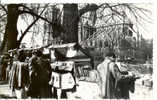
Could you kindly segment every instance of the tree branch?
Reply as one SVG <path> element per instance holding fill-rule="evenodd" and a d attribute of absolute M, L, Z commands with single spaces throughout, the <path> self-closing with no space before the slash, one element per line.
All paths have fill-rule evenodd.
<path fill-rule="evenodd" d="M 25 8 L 29 11 L 23 10 L 19 10 L 19 14 L 23 14 L 26 13 L 41 19 L 49 23 L 50 24 L 54 24 L 52 22 L 45 18 L 40 15 L 39 15 L 34 12 L 33 11 L 33 10 L 26 6 L 21 4 L 20 6 Z M 49 4 L 45 5 L 44 9 L 46 9 L 46 8 L 48 5 Z"/>
<path fill-rule="evenodd" d="M 32 26 L 37 22 L 39 18 L 38 18 L 32 22 L 23 33 L 19 40 L 17 41 L 21 42 L 24 37 Z"/>
<path fill-rule="evenodd" d="M 27 28 L 23 33 L 19 40 L 18 41 L 20 44 L 22 40 L 29 30 L 39 19 L 39 17 L 35 19 Z M 46 7 L 42 10 L 42 11 L 39 16 L 41 16 L 44 11 L 45 11 Z"/>
<path fill-rule="evenodd" d="M 22 7 L 27 10 L 33 12 L 33 9 L 31 9 L 28 7 L 22 4 L 19 4 L 19 7 Z"/>
<path fill-rule="evenodd" d="M 110 6 L 107 2 L 106 5 L 110 10 L 123 17 L 124 17 L 124 15 L 112 8 L 114 7 Z"/>
<path fill-rule="evenodd" d="M 0 19 L 7 15 L 8 14 L 4 14 L 0 16 Z"/>
<path fill-rule="evenodd" d="M 95 4 L 91 4 L 89 5 L 90 4 L 87 5 L 81 9 L 79 11 L 79 17 L 80 17 L 84 14 L 89 11 L 95 11 L 101 6 L 99 6 Z"/>
<path fill-rule="evenodd" d="M 20 14 L 27 13 L 27 14 L 31 14 L 31 15 L 41 19 L 49 23 L 50 24 L 54 24 L 52 22 L 45 18 L 31 11 L 26 11 L 22 10 L 24 11 L 20 11 Z"/>
<path fill-rule="evenodd" d="M 78 11 L 78 16 L 71 21 L 74 22 L 76 21 L 79 22 L 81 16 L 86 13 L 90 11 L 95 11 L 104 5 L 104 4 L 99 5 L 99 6 L 95 4 L 87 4 L 87 5 Z"/>
<path fill-rule="evenodd" d="M 0 4 L 0 5 L 5 12 L 8 13 L 8 12 L 4 5 Z"/>

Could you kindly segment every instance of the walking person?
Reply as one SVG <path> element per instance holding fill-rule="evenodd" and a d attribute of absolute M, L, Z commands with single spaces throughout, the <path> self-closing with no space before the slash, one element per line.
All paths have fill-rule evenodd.
<path fill-rule="evenodd" d="M 6 81 L 7 79 L 7 74 L 6 74 L 9 60 L 9 55 L 10 54 L 6 53 L 2 56 L 1 64 L 2 68 L 1 66 L 1 76 L 2 74 L 1 78 L 2 76 L 2 81 Z"/>
<path fill-rule="evenodd" d="M 99 83 L 100 88 L 101 92 L 101 97 L 104 99 L 114 99 L 118 98 L 117 87 L 117 82 L 124 79 L 132 77 L 132 75 L 125 75 L 120 72 L 116 64 L 115 63 L 115 59 L 116 57 L 114 53 L 110 51 L 108 51 L 104 56 L 104 61 L 97 66 L 97 70 L 100 78 Z"/>

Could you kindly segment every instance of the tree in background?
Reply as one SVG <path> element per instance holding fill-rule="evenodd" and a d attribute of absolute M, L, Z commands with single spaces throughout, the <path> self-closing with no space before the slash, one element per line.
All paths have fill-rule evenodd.
<path fill-rule="evenodd" d="M 140 40 L 140 47 L 137 47 L 135 53 L 135 57 L 137 60 L 141 59 L 141 62 L 144 63 L 146 62 L 144 61 L 148 61 L 147 60 L 149 61 L 152 60 L 153 56 L 153 40 L 151 39 L 152 40 L 147 40 L 143 38 Z"/>
<path fill-rule="evenodd" d="M 39 19 L 41 19 L 48 23 L 52 28 L 54 32 L 64 33 L 65 34 L 61 35 L 62 39 L 65 41 L 63 42 L 77 42 L 77 38 L 78 34 L 77 29 L 77 24 L 79 20 L 79 17 L 83 14 L 91 10 L 96 9 L 98 9 L 93 6 L 93 4 L 89 5 L 88 4 L 85 8 L 81 9 L 80 10 L 79 14 L 77 13 L 78 7 L 77 9 L 77 4 L 63 4 L 64 7 L 63 7 L 65 11 L 63 19 L 63 24 L 62 26 L 59 22 L 58 24 L 58 20 L 53 20 L 53 22 L 46 17 L 43 17 L 42 14 L 47 7 L 46 6 L 49 4 L 44 5 L 46 7 L 41 7 L 39 4 L 39 6 L 33 5 L 33 9 L 31 5 L 21 4 L 14 4 L 2 5 L 1 3 L 1 8 L 6 11 L 6 15 L 7 23 L 5 27 L 5 31 L 1 48 L 1 52 L 4 52 L 11 49 L 18 48 L 22 40 L 29 30 L 38 20 Z M 18 34 L 19 34 L 17 30 L 17 23 L 19 16 L 23 15 L 24 14 L 28 14 L 34 17 L 36 17 L 30 25 L 29 24 L 25 31 L 21 33 L 22 35 L 19 40 L 17 40 Z M 43 11 L 39 11 L 37 8 L 43 9 Z M 71 37 L 71 32 L 72 33 L 74 34 Z M 68 37 L 68 39 L 67 40 L 67 36 L 69 36 L 72 38 Z M 73 11 L 70 9 L 74 8 Z M 67 23 L 72 23 L 70 24 L 65 24 Z M 72 8 L 68 7 L 71 6 Z M 73 14 L 68 14 L 71 13 Z M 74 11 L 74 15 L 73 13 Z M 73 16 L 71 17 L 69 16 Z M 70 18 L 70 20 L 68 19 Z M 67 35 L 65 35 L 66 33 Z M 70 35 L 68 35 L 69 33 Z M 76 13 L 78 14 L 75 14 Z M 71 19 L 72 18 L 72 21 Z M 70 40 L 72 41 L 69 41 Z"/>
<path fill-rule="evenodd" d="M 1 3 L 1 7 L 5 12 L 6 10 L 6 16 L 7 23 L 5 27 L 5 31 L 3 39 L 1 51 L 5 52 L 6 51 L 11 49 L 18 48 L 21 43 L 21 42 L 32 26 L 38 27 L 40 25 L 34 24 L 40 19 L 48 24 L 48 26 L 52 27 L 52 32 L 49 32 L 53 34 L 61 33 L 57 36 L 55 37 L 60 37 L 63 42 L 65 43 L 74 42 L 78 42 L 78 24 L 82 16 L 88 12 L 92 12 L 91 17 L 94 26 L 95 22 L 96 24 L 96 19 L 98 18 L 103 20 L 103 24 L 107 25 L 111 23 L 113 23 L 117 21 L 117 18 L 122 19 L 124 16 L 124 11 L 127 16 L 126 12 L 130 11 L 130 13 L 132 13 L 136 19 L 139 19 L 140 17 L 137 12 L 141 11 L 142 13 L 145 9 L 137 8 L 134 4 L 113 4 L 106 3 L 102 4 L 59 4 L 63 6 L 63 16 L 60 15 L 62 13 L 59 13 L 59 17 L 55 20 L 51 20 L 53 19 L 49 17 L 51 16 L 43 16 L 45 15 L 44 13 L 50 9 L 47 8 L 52 5 L 57 5 L 55 4 L 34 4 L 30 5 L 22 4 L 14 4 L 2 5 Z M 21 36 L 19 40 L 17 38 L 19 34 L 19 32 L 17 30 L 17 22 L 20 15 L 28 15 L 34 18 L 34 19 L 30 25 L 28 25 L 28 26 L 24 32 L 21 32 L 22 35 Z M 58 19 L 60 19 L 61 16 L 63 18 L 62 22 L 58 21 Z M 115 15 L 116 15 L 116 19 L 112 16 Z M 96 14 L 100 14 L 100 16 L 96 16 Z M 112 19 L 112 22 L 107 20 L 109 20 Z M 49 8 L 53 9 L 53 7 L 51 7 Z M 121 9 L 124 8 L 128 10 Z M 107 10 L 107 15 L 105 15 Z M 40 30 L 39 27 L 38 30 Z M 123 10 L 123 13 L 120 12 L 122 12 Z"/>
<path fill-rule="evenodd" d="M 2 4 L 1 7 L 5 12 L 6 19 L 7 21 L 5 22 L 7 22 L 4 31 L 5 29 L 3 40 L 1 47 L 1 53 L 3 53 L 11 49 L 18 48 L 19 48 L 21 42 L 24 37 L 28 31 L 34 24 L 39 18 L 33 21 L 22 34 L 22 35 L 18 41 L 17 38 L 19 33 L 17 29 L 17 23 L 20 15 L 25 14 L 23 13 L 28 13 L 28 11 L 27 11 L 28 9 L 30 14 L 34 14 L 35 16 L 35 14 L 32 10 L 28 8 L 23 5 L 19 4 L 9 4 L 4 6 Z M 42 15 L 42 12 L 41 13 Z"/>

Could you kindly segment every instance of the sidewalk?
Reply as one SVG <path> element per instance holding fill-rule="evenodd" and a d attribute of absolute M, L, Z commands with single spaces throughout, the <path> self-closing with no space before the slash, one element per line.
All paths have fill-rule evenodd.
<path fill-rule="evenodd" d="M 4 82 L 0 81 L 0 98 L 5 98 L 3 99 L 11 98 L 15 98 L 17 97 L 13 96 L 11 90 L 9 88 L 9 84 L 8 86 L 7 82 Z"/>
<path fill-rule="evenodd" d="M 75 99 L 88 100 L 93 99 L 91 100 L 95 99 L 102 100 L 99 95 L 100 94 L 100 90 L 97 84 L 96 83 L 81 81 L 79 81 L 79 86 L 77 88 L 77 92 L 73 93 L 69 99 Z M 135 91 L 134 93 L 130 93 L 130 100 L 152 100 L 152 89 L 146 87 L 138 84 L 137 83 L 135 87 Z M 0 98 L 6 99 L 11 98 L 15 98 L 13 99 L 17 98 L 11 94 L 11 90 L 9 89 L 9 85 L 7 84 L 0 84 Z"/>

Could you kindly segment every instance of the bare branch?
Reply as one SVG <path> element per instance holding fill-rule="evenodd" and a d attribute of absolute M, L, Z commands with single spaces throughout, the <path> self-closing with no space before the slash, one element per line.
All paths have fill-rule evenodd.
<path fill-rule="evenodd" d="M 22 4 L 19 4 L 19 7 L 23 7 L 24 9 L 25 10 L 33 12 L 33 9 L 31 9 L 28 7 Z M 21 14 L 22 14 L 22 13 L 21 12 Z"/>
<path fill-rule="evenodd" d="M 18 41 L 19 41 L 20 44 L 22 40 L 31 27 L 39 20 L 39 17 L 35 19 L 27 28 L 23 33 L 22 35 Z M 42 12 L 41 12 L 39 16 L 41 16 L 44 11 L 45 11 L 46 7 L 45 5 L 45 7 Z"/>
<path fill-rule="evenodd" d="M 45 18 L 31 11 L 23 11 L 25 10 L 19 12 L 22 14 L 27 13 L 27 14 L 31 14 L 31 15 L 41 19 L 49 23 L 50 24 L 54 24 L 52 22 Z"/>
<path fill-rule="evenodd" d="M 103 6 L 101 5 L 99 6 L 95 4 L 88 4 L 88 5 L 79 10 L 79 17 L 80 17 L 85 13 L 91 11 L 96 11 L 99 7 Z"/>
<path fill-rule="evenodd" d="M 110 10 L 114 12 L 120 16 L 124 17 L 125 16 L 116 10 L 112 8 L 114 7 L 110 6 L 107 2 L 106 5 L 109 9 L 110 7 Z"/>
<path fill-rule="evenodd" d="M 4 5 L 0 4 L 0 5 L 5 12 L 8 13 L 8 12 Z"/>
<path fill-rule="evenodd" d="M 8 14 L 4 14 L 0 16 L 0 19 L 6 16 Z"/>

